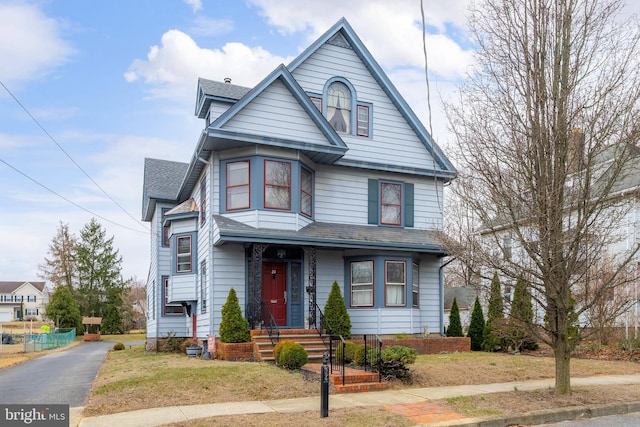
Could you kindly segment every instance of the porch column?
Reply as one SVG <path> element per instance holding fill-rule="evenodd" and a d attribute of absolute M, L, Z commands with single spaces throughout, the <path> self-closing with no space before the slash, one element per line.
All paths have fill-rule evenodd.
<path fill-rule="evenodd" d="M 316 247 L 303 247 L 305 257 L 308 261 L 308 285 L 306 289 L 309 301 L 309 326 L 318 327 L 316 323 Z"/>
<path fill-rule="evenodd" d="M 261 310 L 262 286 L 261 280 L 262 278 L 262 263 L 263 254 L 268 245 L 256 243 L 252 244 L 252 257 L 249 287 L 248 303 L 247 307 L 248 309 L 246 315 L 251 329 L 255 329 L 262 321 Z"/>

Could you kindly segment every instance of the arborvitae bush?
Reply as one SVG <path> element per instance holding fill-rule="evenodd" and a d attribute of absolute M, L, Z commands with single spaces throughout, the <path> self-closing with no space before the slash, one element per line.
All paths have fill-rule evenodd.
<path fill-rule="evenodd" d="M 243 317 L 235 289 L 231 287 L 226 302 L 222 308 L 222 317 L 219 329 L 220 341 L 224 343 L 235 343 L 250 342 L 249 324 L 247 320 Z"/>
<path fill-rule="evenodd" d="M 340 335 L 346 339 L 351 338 L 351 323 L 349 315 L 337 281 L 334 281 L 324 309 L 325 322 L 328 323 L 322 326 L 326 328 L 329 326 L 333 335 Z"/>
<path fill-rule="evenodd" d="M 449 326 L 447 329 L 447 337 L 464 337 L 461 322 L 459 310 L 456 298 L 454 298 L 451 308 L 449 319 Z"/>
<path fill-rule="evenodd" d="M 491 283 L 487 317 L 483 333 L 483 341 L 482 346 L 485 351 L 495 351 L 503 347 L 503 340 L 500 336 L 500 330 L 499 325 L 504 316 L 504 310 L 503 297 L 499 277 L 497 272 L 495 272 Z"/>
<path fill-rule="evenodd" d="M 531 350 L 536 350 L 538 345 L 535 338 L 528 328 L 533 321 L 533 310 L 531 296 L 527 286 L 527 283 L 523 277 L 519 277 L 516 283 L 514 290 L 510 313 L 509 326 L 506 333 L 509 346 L 513 347 L 514 350 L 521 351 L 526 349 Z"/>
<path fill-rule="evenodd" d="M 468 332 L 467 336 L 470 338 L 471 350 L 476 351 L 482 350 L 483 336 L 484 331 L 485 323 L 484 317 L 481 305 L 478 296 L 476 296 L 473 309 Z"/>
<path fill-rule="evenodd" d="M 389 361 L 394 360 L 399 361 L 406 365 L 407 364 L 413 364 L 416 359 L 418 354 L 416 350 L 412 348 L 404 346 L 398 345 L 394 345 L 383 350 L 381 356 L 383 361 Z"/>
<path fill-rule="evenodd" d="M 302 345 L 294 342 L 290 342 L 285 345 L 282 348 L 279 355 L 279 365 L 291 370 L 298 369 L 306 364 L 308 360 L 308 355 L 306 351 Z"/>
<path fill-rule="evenodd" d="M 124 344 L 120 342 L 117 342 L 113 347 L 112 349 L 115 351 L 117 351 L 124 350 L 125 348 Z"/>
<path fill-rule="evenodd" d="M 344 354 L 344 359 L 345 363 L 349 364 L 353 362 L 355 351 L 357 346 L 354 342 L 350 341 L 346 341 L 343 345 L 343 343 L 338 344 L 336 351 L 336 356 L 339 361 L 342 357 L 343 352 Z"/>

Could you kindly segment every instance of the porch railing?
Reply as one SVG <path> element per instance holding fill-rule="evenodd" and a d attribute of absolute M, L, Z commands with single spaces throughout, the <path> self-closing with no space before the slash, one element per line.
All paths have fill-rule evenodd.
<path fill-rule="evenodd" d="M 345 383 L 345 355 L 346 343 L 344 339 L 341 335 L 331 335 L 329 342 L 329 349 L 330 373 L 337 373 L 341 375 L 342 385 L 346 384 Z"/>
<path fill-rule="evenodd" d="M 378 335 L 363 335 L 364 347 L 364 371 L 378 372 L 378 382 L 381 382 L 382 377 L 381 373 L 382 357 L 381 359 L 382 347 L 382 341 Z"/>

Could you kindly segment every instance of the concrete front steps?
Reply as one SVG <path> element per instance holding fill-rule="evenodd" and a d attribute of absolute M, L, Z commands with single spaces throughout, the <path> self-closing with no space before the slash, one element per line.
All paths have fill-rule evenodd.
<path fill-rule="evenodd" d="M 323 354 L 328 351 L 328 337 L 323 341 L 316 329 L 279 329 L 279 341 L 288 340 L 296 342 L 302 345 L 306 350 L 308 355 L 309 363 L 322 362 Z M 259 360 L 266 361 L 274 361 L 273 352 L 274 345 L 272 343 L 266 330 L 251 330 L 251 338 L 254 344 L 255 354 Z"/>

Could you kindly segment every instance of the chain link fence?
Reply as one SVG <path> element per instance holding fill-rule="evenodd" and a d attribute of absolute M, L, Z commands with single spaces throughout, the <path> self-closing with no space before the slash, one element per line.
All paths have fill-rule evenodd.
<path fill-rule="evenodd" d="M 53 333 L 26 334 L 20 335 L 14 335 L 14 337 L 22 337 L 24 349 L 24 352 L 32 352 L 48 350 L 63 347 L 68 345 L 75 340 L 76 334 L 76 329 L 74 328 L 69 329 L 63 328 L 55 329 Z"/>

